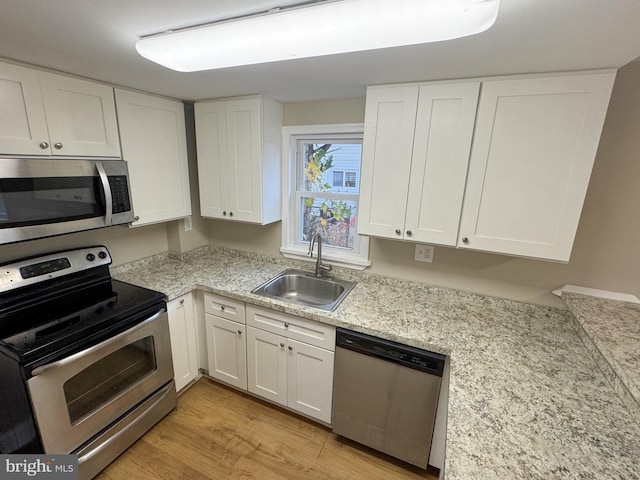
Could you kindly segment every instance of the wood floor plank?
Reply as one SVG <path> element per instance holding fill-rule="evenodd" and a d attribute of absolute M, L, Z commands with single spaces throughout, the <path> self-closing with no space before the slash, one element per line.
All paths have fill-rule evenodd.
<path fill-rule="evenodd" d="M 178 407 L 97 476 L 95 480 L 135 480 L 139 479 L 164 480 L 228 480 L 235 479 L 284 480 L 437 480 L 437 470 L 424 471 L 334 435 L 328 428 L 245 394 L 203 378 L 178 398 Z"/>

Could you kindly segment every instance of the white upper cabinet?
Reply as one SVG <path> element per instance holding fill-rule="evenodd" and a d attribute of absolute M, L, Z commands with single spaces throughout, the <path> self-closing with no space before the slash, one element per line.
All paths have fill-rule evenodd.
<path fill-rule="evenodd" d="M 195 103 L 196 131 L 200 192 L 201 214 L 205 217 L 261 224 L 271 223 L 281 219 L 280 202 L 280 151 L 282 119 L 282 105 L 259 96 L 200 102 Z"/>
<path fill-rule="evenodd" d="M 367 97 L 360 205 L 359 233 L 414 241 L 452 245 L 456 243 L 480 83 L 464 83 L 379 87 L 373 87 L 368 90 Z"/>
<path fill-rule="evenodd" d="M 50 144 L 40 87 L 38 71 L 10 64 L 0 63 L 0 154 L 33 155 L 51 154 Z"/>
<path fill-rule="evenodd" d="M 0 110 L 0 154 L 121 157 L 113 92 L 112 88 L 101 84 L 4 63 L 0 63 L 0 99 L 2 106 Z"/>
<path fill-rule="evenodd" d="M 372 88 L 367 89 L 364 134 L 359 202 L 358 233 L 389 238 L 403 238 L 405 215 L 410 171 L 419 86 L 409 86 L 407 87 Z"/>
<path fill-rule="evenodd" d="M 41 85 L 53 155 L 121 157 L 114 98 L 113 87 L 55 74 L 40 72 Z"/>
<path fill-rule="evenodd" d="M 557 261 L 568 261 L 573 243 L 615 76 L 613 71 L 583 74 L 500 78 L 474 82 L 439 82 L 426 84 L 370 87 L 367 93 L 363 157 L 359 233 L 363 234 Z"/>
<path fill-rule="evenodd" d="M 419 242 L 449 245 L 456 245 L 460 213 L 462 208 L 467 171 L 480 85 L 479 82 L 421 86 L 419 96 L 405 222 L 405 237 Z"/>
<path fill-rule="evenodd" d="M 191 215 L 190 190 L 185 125 L 184 108 L 182 102 L 157 97 L 124 90 L 115 90 L 123 158 L 127 162 L 130 177 L 133 205 L 137 220 L 131 225 L 136 226 L 172 220 Z"/>
<path fill-rule="evenodd" d="M 615 73 L 598 74 L 490 81 L 483 83 L 470 164 L 458 245 L 463 248 L 568 262 L 576 232 L 613 85 Z"/>

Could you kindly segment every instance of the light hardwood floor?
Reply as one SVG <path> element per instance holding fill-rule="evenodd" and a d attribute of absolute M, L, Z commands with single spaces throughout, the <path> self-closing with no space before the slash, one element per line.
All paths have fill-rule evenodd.
<path fill-rule="evenodd" d="M 329 429 L 308 420 L 207 379 L 203 378 L 178 398 L 178 407 L 97 476 L 95 480 L 136 480 L 140 479 L 189 480 L 208 479 L 311 480 L 412 480 L 437 480 L 437 469 L 431 469 L 426 472 L 336 436 Z"/>

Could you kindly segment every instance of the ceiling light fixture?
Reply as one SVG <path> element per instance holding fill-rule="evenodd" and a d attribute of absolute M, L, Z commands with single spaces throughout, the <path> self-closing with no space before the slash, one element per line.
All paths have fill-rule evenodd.
<path fill-rule="evenodd" d="M 496 19 L 500 0 L 338 0 L 313 2 L 309 4 L 271 10 L 260 14 L 236 18 L 141 38 L 136 44 L 137 53 L 148 59 L 173 70 L 189 72 L 370 50 L 443 41 L 480 33 L 491 27 Z"/>

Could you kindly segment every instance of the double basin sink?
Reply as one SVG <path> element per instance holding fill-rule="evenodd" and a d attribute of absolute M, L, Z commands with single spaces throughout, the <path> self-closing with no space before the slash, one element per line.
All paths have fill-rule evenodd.
<path fill-rule="evenodd" d="M 301 270 L 287 269 L 251 291 L 251 293 L 295 304 L 317 308 L 326 311 L 334 311 L 356 284 L 356 282 L 333 278 L 317 277 L 312 273 Z"/>

